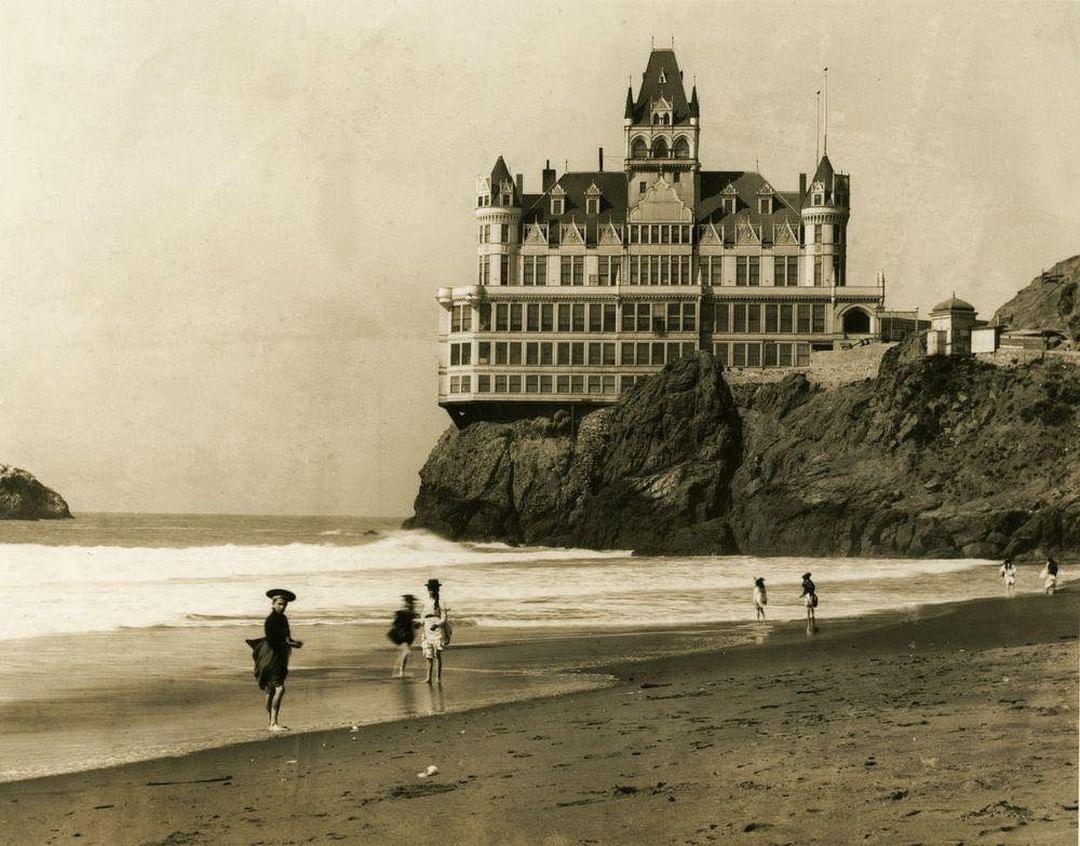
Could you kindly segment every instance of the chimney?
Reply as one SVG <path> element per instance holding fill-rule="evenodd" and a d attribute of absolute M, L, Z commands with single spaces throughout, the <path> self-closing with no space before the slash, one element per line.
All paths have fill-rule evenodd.
<path fill-rule="evenodd" d="M 598 168 L 601 173 L 604 169 L 604 154 L 603 147 L 598 147 Z"/>
<path fill-rule="evenodd" d="M 800 173 L 799 180 L 799 190 L 800 202 L 805 195 L 806 191 L 806 180 L 807 178 L 806 173 Z"/>
<path fill-rule="evenodd" d="M 556 171 L 550 167 L 550 160 L 547 160 L 544 168 L 542 172 L 542 183 L 541 187 L 543 192 L 545 193 L 553 187 L 556 181 Z"/>
<path fill-rule="evenodd" d="M 523 174 L 519 173 L 515 175 L 516 186 L 519 197 L 524 197 L 523 184 Z"/>

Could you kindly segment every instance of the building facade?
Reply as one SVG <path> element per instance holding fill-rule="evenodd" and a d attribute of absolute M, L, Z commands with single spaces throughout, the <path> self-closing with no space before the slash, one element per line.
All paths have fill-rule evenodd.
<path fill-rule="evenodd" d="M 596 171 L 558 173 L 548 165 L 541 173 L 540 193 L 525 193 L 521 174 L 513 178 L 501 156 L 476 190 L 477 276 L 463 285 L 441 288 L 439 402 L 460 426 L 479 419 L 507 419 L 549 413 L 558 408 L 584 411 L 613 402 L 639 381 L 690 350 L 708 349 L 728 368 L 793 368 L 807 365 L 813 353 L 878 335 L 883 286 L 848 284 L 846 262 L 851 197 L 849 176 L 835 171 L 825 151 L 810 181 L 800 174 L 798 191 L 781 191 L 757 171 L 701 169 L 699 104 L 695 85 L 688 99 L 673 49 L 652 50 L 637 96 L 628 88 L 624 111 L 624 152 L 621 170 L 605 170 L 601 149 Z"/>

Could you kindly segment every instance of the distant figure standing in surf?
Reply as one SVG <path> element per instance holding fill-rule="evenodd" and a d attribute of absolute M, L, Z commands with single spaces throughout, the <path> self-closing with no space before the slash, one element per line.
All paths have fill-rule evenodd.
<path fill-rule="evenodd" d="M 1010 597 L 1014 596 L 1016 579 L 1016 570 L 1013 562 L 1011 558 L 1005 558 L 1000 570 L 1000 575 L 1004 584 L 1006 596 Z"/>
<path fill-rule="evenodd" d="M 403 678 L 406 666 L 415 637 L 415 631 L 419 624 L 415 608 L 416 604 L 416 597 L 410 593 L 402 596 L 404 606 L 396 612 L 388 636 L 392 642 L 398 645 L 399 651 L 395 666 L 394 678 Z"/>
<path fill-rule="evenodd" d="M 799 598 L 804 600 L 806 611 L 807 626 L 808 630 L 812 630 L 816 622 L 815 610 L 818 604 L 818 599 L 816 593 L 816 587 L 814 583 L 811 579 L 811 573 L 808 572 L 802 575 L 802 585 L 803 591 Z"/>
<path fill-rule="evenodd" d="M 1049 595 L 1053 595 L 1056 590 L 1059 566 L 1055 559 L 1048 554 L 1044 568 L 1041 574 L 1045 580 L 1044 592 Z"/>
<path fill-rule="evenodd" d="M 447 609 L 442 604 L 440 598 L 441 583 L 434 578 L 427 581 L 428 598 L 424 601 L 421 613 L 421 624 L 422 636 L 421 643 L 422 653 L 427 663 L 425 683 L 441 683 L 443 660 L 442 654 L 448 642 L 449 623 L 447 617 Z"/>
<path fill-rule="evenodd" d="M 756 577 L 753 595 L 753 600 L 756 612 L 756 620 L 765 620 L 765 607 L 767 604 L 767 594 L 764 577 Z"/>
<path fill-rule="evenodd" d="M 277 588 L 266 591 L 266 595 L 271 599 L 271 612 L 264 621 L 264 638 L 246 641 L 252 647 L 255 666 L 255 674 L 261 690 L 265 691 L 265 707 L 269 722 L 268 727 L 271 732 L 287 731 L 287 727 L 280 724 L 279 719 L 281 706 L 284 694 L 291 648 L 302 648 L 302 642 L 292 638 L 288 619 L 284 613 L 289 603 L 296 600 L 296 595 L 289 590 Z"/>

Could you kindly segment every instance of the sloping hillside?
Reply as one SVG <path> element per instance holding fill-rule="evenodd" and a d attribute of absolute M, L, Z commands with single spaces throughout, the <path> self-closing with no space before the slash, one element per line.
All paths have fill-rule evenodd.
<path fill-rule="evenodd" d="M 996 322 L 1007 325 L 1013 329 L 1053 329 L 1061 332 L 1074 341 L 1080 341 L 1080 254 L 1057 263 L 1034 279 L 1011 300 L 999 308 L 994 317 Z"/>

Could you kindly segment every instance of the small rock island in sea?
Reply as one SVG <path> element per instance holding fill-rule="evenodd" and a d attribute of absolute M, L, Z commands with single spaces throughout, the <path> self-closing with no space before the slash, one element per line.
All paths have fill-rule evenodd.
<path fill-rule="evenodd" d="M 72 518 L 68 505 L 59 494 L 45 486 L 27 471 L 6 465 L 0 464 L 0 520 L 20 520 L 63 519 Z"/>
<path fill-rule="evenodd" d="M 722 366 L 707 352 L 688 353 L 625 393 L 618 402 L 573 420 L 565 413 L 507 422 L 481 421 L 445 431 L 420 472 L 421 485 L 408 526 L 426 528 L 449 537 L 590 548 L 619 548 L 654 553 L 919 557 L 1031 557 L 1080 547 L 1080 366 L 1067 358 L 1042 355 L 990 362 L 971 355 L 926 355 L 926 335 L 914 335 L 883 354 L 875 377 L 826 387 L 798 371 L 771 383 L 728 384 Z M 1071 307 L 1075 280 L 1058 277 Z M 1066 314 L 1063 329 L 1071 346 L 1074 325 Z M 1045 278 L 1031 284 L 1046 289 Z"/>

